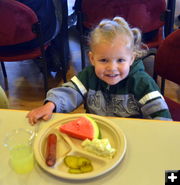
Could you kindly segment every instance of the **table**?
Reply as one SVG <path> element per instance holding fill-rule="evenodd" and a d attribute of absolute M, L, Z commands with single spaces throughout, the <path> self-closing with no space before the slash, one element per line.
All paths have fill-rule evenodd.
<path fill-rule="evenodd" d="M 42 170 L 37 164 L 31 173 L 24 175 L 18 175 L 12 171 L 8 164 L 9 155 L 7 149 L 3 145 L 3 140 L 6 133 L 10 130 L 17 128 L 26 128 L 34 130 L 37 128 L 28 124 L 28 120 L 26 118 L 27 111 L 8 110 L 0 109 L 0 185 L 55 185 L 83 184 L 88 185 L 111 185 L 109 184 L 118 185 L 164 185 L 165 183 L 165 170 L 180 170 L 180 122 L 143 120 L 138 119 L 116 118 L 109 118 L 121 128 L 125 134 L 127 139 L 127 150 L 124 158 L 118 166 L 110 172 L 104 175 L 94 179 L 79 182 L 77 181 L 69 181 L 60 179 L 49 174 Z M 52 118 L 49 122 L 56 122 L 60 118 L 67 116 L 69 114 L 64 114 L 54 113 Z M 46 122 L 41 122 L 39 129 L 41 129 Z"/>

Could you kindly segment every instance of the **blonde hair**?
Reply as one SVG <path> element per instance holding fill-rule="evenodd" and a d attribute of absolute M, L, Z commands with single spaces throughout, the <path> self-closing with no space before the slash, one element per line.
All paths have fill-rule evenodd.
<path fill-rule="evenodd" d="M 114 17 L 112 20 L 108 19 L 103 19 L 91 32 L 88 39 L 89 43 L 90 49 L 92 49 L 94 45 L 99 44 L 97 43 L 101 42 L 101 39 L 103 39 L 110 42 L 118 36 L 120 35 L 124 35 L 128 37 L 130 41 L 130 46 L 136 56 L 136 58 L 140 58 L 146 54 L 147 52 L 147 46 L 141 42 L 141 31 L 137 28 L 131 28 L 124 18 L 120 17 Z"/>

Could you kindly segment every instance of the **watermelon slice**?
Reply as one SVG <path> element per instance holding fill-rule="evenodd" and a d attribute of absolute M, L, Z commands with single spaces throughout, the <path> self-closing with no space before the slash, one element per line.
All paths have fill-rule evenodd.
<path fill-rule="evenodd" d="M 60 125 L 60 131 L 64 133 L 69 135 L 69 136 L 83 140 L 88 139 L 93 140 L 91 139 L 98 138 L 100 133 L 99 130 L 97 123 L 91 118 L 87 116 L 84 116 L 77 119 L 62 125 L 61 127 Z"/>

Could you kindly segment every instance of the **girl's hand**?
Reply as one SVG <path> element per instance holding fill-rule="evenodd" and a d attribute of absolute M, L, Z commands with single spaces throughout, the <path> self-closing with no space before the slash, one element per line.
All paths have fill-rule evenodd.
<path fill-rule="evenodd" d="M 52 102 L 47 102 L 46 104 L 42 106 L 35 109 L 34 109 L 28 113 L 26 117 L 29 119 L 29 123 L 33 125 L 34 124 L 38 122 L 38 120 L 42 119 L 45 120 L 49 120 L 51 118 L 53 111 L 55 107 L 55 104 Z"/>

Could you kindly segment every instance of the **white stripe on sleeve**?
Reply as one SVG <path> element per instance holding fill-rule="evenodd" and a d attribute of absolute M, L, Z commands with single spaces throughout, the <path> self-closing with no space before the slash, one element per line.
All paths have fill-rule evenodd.
<path fill-rule="evenodd" d="M 71 78 L 71 81 L 75 83 L 83 95 L 85 95 L 87 92 L 86 88 L 84 86 L 79 79 L 75 76 Z"/>
<path fill-rule="evenodd" d="M 159 91 L 155 91 L 151 92 L 147 94 L 142 98 L 138 101 L 142 104 L 144 104 L 148 101 L 155 98 L 160 97 L 163 99 L 164 99 L 162 95 L 161 95 Z"/>

